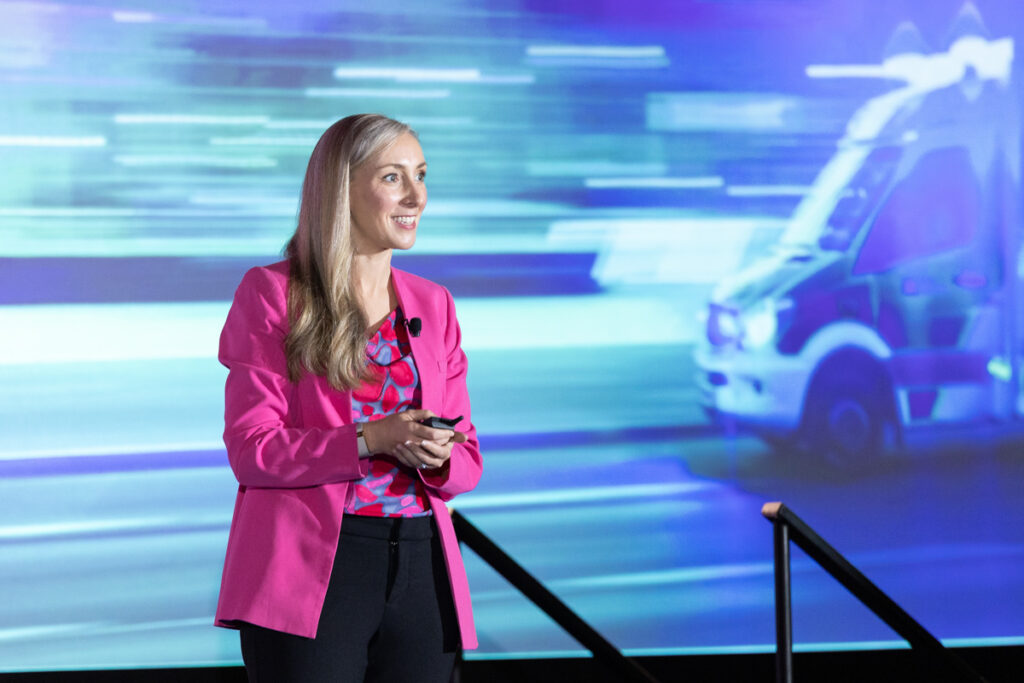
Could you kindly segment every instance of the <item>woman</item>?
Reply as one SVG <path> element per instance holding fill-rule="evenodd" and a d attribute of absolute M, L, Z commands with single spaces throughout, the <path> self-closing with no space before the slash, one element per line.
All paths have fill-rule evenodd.
<path fill-rule="evenodd" d="M 216 618 L 217 625 L 240 629 L 242 652 L 250 682 L 448 681 L 457 649 L 477 647 L 464 569 L 445 501 L 476 486 L 481 473 L 481 460 L 466 389 L 466 362 L 451 294 L 441 286 L 391 267 L 392 250 L 412 248 L 426 199 L 425 162 L 416 135 L 406 125 L 379 115 L 354 115 L 336 122 L 320 138 L 307 167 L 297 228 L 286 249 L 287 261 L 249 270 L 239 286 L 221 336 L 219 360 L 228 367 L 224 437 L 230 463 L 239 483 Z M 436 416 L 462 419 L 457 431 L 428 427 L 419 421 Z"/>

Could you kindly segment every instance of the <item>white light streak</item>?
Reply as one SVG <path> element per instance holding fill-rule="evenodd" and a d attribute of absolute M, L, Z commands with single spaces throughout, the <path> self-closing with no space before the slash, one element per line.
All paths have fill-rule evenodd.
<path fill-rule="evenodd" d="M 115 22 L 124 23 L 151 23 L 156 21 L 156 15 L 148 12 L 126 11 L 112 11 L 112 18 Z"/>
<path fill-rule="evenodd" d="M 3 336 L 0 340 L 0 366 L 50 362 L 60 363 L 152 359 L 210 358 L 215 352 L 221 328 L 229 306 L 228 302 L 192 302 L 187 303 L 133 304 L 71 304 L 12 306 L 0 307 L 0 329 L 18 330 L 18 334 Z"/>
<path fill-rule="evenodd" d="M 78 363 L 170 359 L 214 359 L 219 336 L 231 302 L 215 302 L 114 304 L 60 304 L 0 306 L 0 330 L 17 330 L 16 334 L 0 335 L 0 366 L 45 363 Z M 674 292 L 664 295 L 602 294 L 571 296 L 468 298 L 459 303 L 459 316 L 463 331 L 463 347 L 469 350 L 487 350 L 610 346 L 691 343 L 698 332 L 692 323 L 692 315 L 679 312 L 678 296 Z M 535 334 L 537 329 L 594 329 L 581 339 L 553 339 Z M 593 320 L 627 320 L 636 324 L 594 327 Z M 274 245 L 278 251 L 285 240 L 277 240 Z"/>
<path fill-rule="evenodd" d="M 7 147 L 103 147 L 107 145 L 107 139 L 102 136 L 24 136 L 2 135 L 0 139 L 0 146 Z"/>
<path fill-rule="evenodd" d="M 785 128 L 787 124 L 787 114 L 798 111 L 801 104 L 799 99 L 758 93 L 729 93 L 651 92 L 646 99 L 646 121 L 649 129 L 659 131 L 738 131 L 761 130 L 772 131 Z"/>
<path fill-rule="evenodd" d="M 280 254 L 291 233 L 286 231 L 278 237 L 270 236 L 223 238 L 132 238 L 112 239 L 103 237 L 59 240 L 50 239 L 22 240 L 13 246 L 3 245 L 0 254 L 11 257 L 123 257 L 168 256 L 180 257 L 237 256 L 257 257 L 263 259 Z M 278 216 L 294 219 L 295 211 L 269 206 L 256 211 L 215 212 L 211 211 L 195 212 L 196 216 L 222 217 L 228 215 L 239 217 L 254 217 Z M 70 231 L 77 226 L 67 225 L 63 227 Z"/>
<path fill-rule="evenodd" d="M 619 588 L 641 586 L 657 586 L 710 581 L 714 580 L 746 578 L 773 574 L 773 562 L 751 562 L 674 568 L 663 570 L 565 578 L 552 581 L 550 587 L 565 589 L 594 589 Z"/>
<path fill-rule="evenodd" d="M 263 156 L 251 157 L 230 157 L 195 155 L 116 155 L 113 160 L 120 165 L 130 167 L 188 166 L 231 168 L 269 168 L 277 166 L 277 161 L 272 158 Z"/>
<path fill-rule="evenodd" d="M 86 534 L 107 533 L 125 533 L 172 527 L 230 525 L 230 515 L 218 514 L 195 514 L 187 516 L 168 516 L 144 518 L 134 517 L 115 519 L 61 522 L 14 525 L 0 527 L 0 542 L 30 539 L 41 540 L 45 538 L 56 538 Z"/>
<path fill-rule="evenodd" d="M 317 142 L 317 137 L 281 137 L 259 136 L 249 136 L 245 137 L 216 137 L 210 138 L 209 143 L 213 146 L 260 146 L 291 147 L 312 148 Z"/>
<path fill-rule="evenodd" d="M 948 51 L 928 54 L 898 54 L 879 64 L 827 65 L 809 65 L 805 71 L 810 78 L 878 78 L 900 80 L 904 81 L 913 88 L 924 90 L 934 90 L 959 82 L 964 78 L 967 67 L 971 67 L 981 80 L 996 80 L 1004 84 L 1008 83 L 1014 54 L 1014 41 L 1010 38 L 988 41 L 978 36 L 964 36 L 955 42 Z"/>
<path fill-rule="evenodd" d="M 125 10 L 115 10 L 111 12 L 112 20 L 119 23 L 159 23 L 188 26 L 203 26 L 248 29 L 264 29 L 268 26 L 266 19 L 259 17 L 244 17 L 214 16 L 206 14 L 196 15 L 166 14 L 160 14 L 149 12 Z"/>
<path fill-rule="evenodd" d="M 558 503 L 581 503 L 614 500 L 618 499 L 662 497 L 696 493 L 713 487 L 706 482 L 682 482 L 623 485 L 596 487 L 583 487 L 497 494 L 468 494 L 460 497 L 457 507 L 461 510 L 472 510 L 499 507 L 537 505 L 546 505 Z"/>
<path fill-rule="evenodd" d="M 478 69 L 444 69 L 410 68 L 366 67 L 337 67 L 334 72 L 334 77 L 340 79 L 391 79 L 401 82 L 472 82 L 479 81 L 482 75 Z"/>
<path fill-rule="evenodd" d="M 200 633 L 209 628 L 210 618 L 205 615 L 200 617 L 141 622 L 131 621 L 125 623 L 113 621 L 73 622 L 72 623 L 0 629 L 0 641 L 8 642 L 14 640 L 47 640 L 56 636 L 69 637 L 94 638 L 100 635 L 105 636 L 127 633 L 135 634 L 144 631 L 195 629 Z M 60 671 L 72 671 L 81 667 L 65 665 L 47 665 L 47 670 Z M 205 666 L 215 666 L 220 662 L 208 662 Z"/>
<path fill-rule="evenodd" d="M 271 120 L 264 124 L 265 128 L 277 130 L 318 130 L 323 131 L 335 122 L 336 120 L 326 119 L 320 120 Z"/>
<path fill-rule="evenodd" d="M 307 97 L 316 98 L 371 98 L 394 99 L 442 99 L 450 97 L 451 91 L 446 89 L 418 90 L 406 90 L 359 88 L 307 88 L 304 92 Z"/>
<path fill-rule="evenodd" d="M 93 446 L 76 445 L 72 447 L 22 450 L 18 451 L 0 451 L 0 461 L 77 457 L 114 456 L 131 456 L 162 453 L 175 453 L 213 451 L 224 451 L 223 441 L 216 441 L 190 442 L 166 442 L 115 444 Z"/>
<path fill-rule="evenodd" d="M 216 193 L 206 194 L 200 193 L 189 196 L 188 203 L 192 205 L 205 206 L 248 206 L 261 205 L 285 206 L 294 211 L 297 207 L 299 200 L 298 195 L 290 196 L 275 196 L 254 194 L 234 195 L 223 193 Z"/>
<path fill-rule="evenodd" d="M 171 208 L 137 208 L 115 207 L 0 207 L 0 217 L 43 218 L 110 218 L 127 217 L 194 218 L 227 217 L 251 215 L 255 212 L 218 211 Z M 136 241 L 145 242 L 146 238 L 134 236 L 125 241 Z M 0 253 L 4 253 L 0 248 Z"/>
<path fill-rule="evenodd" d="M 270 121 L 269 116 L 257 115 L 205 115 L 183 114 L 137 113 L 135 114 L 115 114 L 114 119 L 115 123 L 123 125 L 152 124 L 165 124 L 211 126 L 242 126 L 265 125 Z"/>
<path fill-rule="evenodd" d="M 544 217 L 578 214 L 578 209 L 561 203 L 551 202 L 511 200 L 493 200 L 481 199 L 453 201 L 439 200 L 430 202 L 426 211 L 426 216 L 494 218 Z"/>
<path fill-rule="evenodd" d="M 502 85 L 522 85 L 533 84 L 535 81 L 535 76 L 532 74 L 512 74 L 508 75 L 485 75 L 478 79 L 478 83 Z"/>
<path fill-rule="evenodd" d="M 888 77 L 884 68 L 880 65 L 808 65 L 805 70 L 806 75 L 811 78 L 884 78 Z"/>
<path fill-rule="evenodd" d="M 415 128 L 473 126 L 476 122 L 475 118 L 465 116 L 457 117 L 434 117 L 425 116 L 421 117 L 403 117 L 402 121 Z M 309 119 L 305 120 L 297 119 L 293 120 L 272 120 L 265 123 L 265 128 L 276 130 L 314 130 L 323 131 L 335 122 L 335 120 L 325 119 Z"/>
<path fill-rule="evenodd" d="M 413 127 L 433 127 L 431 126 L 444 127 L 473 126 L 477 121 L 471 117 L 409 117 L 402 120 Z"/>
<path fill-rule="evenodd" d="M 726 192 L 727 196 L 742 197 L 798 196 L 802 196 L 806 194 L 811 190 L 811 186 L 801 185 L 731 185 L 726 188 Z"/>
<path fill-rule="evenodd" d="M 474 350 L 530 349 L 541 348 L 569 348 L 692 343 L 700 332 L 693 324 L 689 301 L 681 301 L 678 294 L 660 292 L 649 294 L 602 294 L 571 296 L 468 298 L 459 302 L 459 318 L 463 333 L 463 348 Z M 547 338 L 536 336 L 537 329 L 587 329 L 589 334 L 578 337 Z M 630 320 L 630 325 L 594 325 L 594 320 L 611 321 Z"/>
<path fill-rule="evenodd" d="M 763 230 L 781 233 L 786 224 L 783 220 L 767 217 L 726 217 L 710 215 L 681 218 L 635 218 L 568 220 L 553 221 L 549 230 L 549 243 L 553 250 L 570 245 L 579 248 L 588 243 L 598 255 L 592 270 L 592 278 L 606 286 L 645 284 L 712 284 L 737 270 L 752 236 Z"/>
<path fill-rule="evenodd" d="M 584 187 L 598 189 L 612 188 L 619 189 L 645 188 L 662 189 L 708 189 L 719 188 L 724 185 L 724 180 L 718 176 L 708 176 L 706 177 L 630 177 L 588 178 L 584 180 Z"/>
<path fill-rule="evenodd" d="M 517 84 L 531 84 L 535 82 L 534 74 L 485 75 L 477 69 L 422 69 L 400 68 L 348 67 L 338 67 L 333 74 L 338 80 L 362 80 L 389 79 L 399 83 L 428 83 L 432 82 L 449 83 Z"/>
<path fill-rule="evenodd" d="M 646 46 L 609 46 L 587 45 L 532 45 L 527 47 L 527 55 L 531 57 L 577 57 L 615 59 L 648 59 L 665 57 L 665 51 L 663 47 L 658 45 Z"/>
<path fill-rule="evenodd" d="M 663 176 L 668 173 L 668 165 L 661 163 L 624 163 L 598 159 L 564 161 L 560 160 L 546 161 L 527 161 L 527 173 L 532 176 L 546 177 L 551 176 L 611 176 L 615 177 L 628 176 L 646 177 Z"/>

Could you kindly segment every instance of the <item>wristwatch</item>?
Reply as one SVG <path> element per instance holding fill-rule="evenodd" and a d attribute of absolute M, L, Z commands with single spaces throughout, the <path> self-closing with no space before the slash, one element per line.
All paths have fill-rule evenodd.
<path fill-rule="evenodd" d="M 371 453 L 366 443 L 363 430 L 365 426 L 361 423 L 357 423 L 356 427 L 356 431 L 358 454 L 360 458 L 369 457 Z"/>

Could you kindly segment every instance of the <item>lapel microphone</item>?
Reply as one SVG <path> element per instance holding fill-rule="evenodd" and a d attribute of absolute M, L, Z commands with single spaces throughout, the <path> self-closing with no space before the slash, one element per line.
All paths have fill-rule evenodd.
<path fill-rule="evenodd" d="M 406 326 L 409 333 L 412 337 L 419 337 L 422 329 L 422 320 L 418 317 L 414 317 L 406 320 Z"/>

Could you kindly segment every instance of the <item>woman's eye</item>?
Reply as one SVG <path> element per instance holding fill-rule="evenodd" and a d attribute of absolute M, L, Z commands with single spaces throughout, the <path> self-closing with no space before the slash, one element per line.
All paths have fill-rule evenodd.
<path fill-rule="evenodd" d="M 425 180 L 426 174 L 427 173 L 422 171 L 418 173 L 416 177 L 418 181 L 422 181 Z"/>
<path fill-rule="evenodd" d="M 396 182 L 398 179 L 398 175 L 395 173 L 391 173 L 384 176 L 385 183 L 386 182 Z"/>

